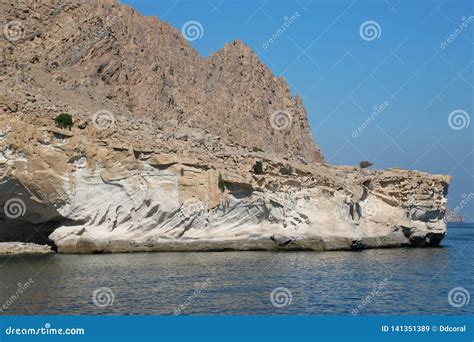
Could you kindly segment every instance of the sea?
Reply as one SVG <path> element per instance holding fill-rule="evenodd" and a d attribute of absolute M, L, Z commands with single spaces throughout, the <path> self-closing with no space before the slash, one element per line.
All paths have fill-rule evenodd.
<path fill-rule="evenodd" d="M 474 293 L 474 224 L 449 224 L 447 236 L 438 248 L 395 248 L 354 251 L 310 252 L 209 252 L 187 253 L 148 253 L 26 256 L 0 257 L 0 315 L 473 315 L 474 307 L 470 295 Z"/>

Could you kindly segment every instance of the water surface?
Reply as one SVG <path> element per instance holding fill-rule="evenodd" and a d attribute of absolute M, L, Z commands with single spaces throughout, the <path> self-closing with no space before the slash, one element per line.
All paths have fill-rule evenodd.
<path fill-rule="evenodd" d="M 0 258 L 0 306 L 8 302 L 2 314 L 174 314 L 179 307 L 182 314 L 302 314 L 342 314 L 351 315 L 358 306 L 360 315 L 474 314 L 473 302 L 457 308 L 449 304 L 448 294 L 452 288 L 462 287 L 473 294 L 474 225 L 449 225 L 447 238 L 443 240 L 441 248 L 406 248 L 367 250 L 358 252 L 234 252 L 119 254 L 97 255 L 61 255 Z M 112 306 L 99 307 L 93 303 L 93 291 L 104 286 L 111 289 L 114 298 Z M 23 284 L 31 278 L 34 282 L 19 295 L 19 283 Z M 272 305 L 271 292 L 278 287 L 280 295 L 274 302 L 278 307 Z"/>

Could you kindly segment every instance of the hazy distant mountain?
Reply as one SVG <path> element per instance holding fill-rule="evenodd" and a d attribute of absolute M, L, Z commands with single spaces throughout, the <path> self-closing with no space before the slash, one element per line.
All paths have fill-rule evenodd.
<path fill-rule="evenodd" d="M 445 217 L 446 222 L 455 223 L 461 223 L 465 222 L 464 216 L 449 208 L 446 210 Z"/>

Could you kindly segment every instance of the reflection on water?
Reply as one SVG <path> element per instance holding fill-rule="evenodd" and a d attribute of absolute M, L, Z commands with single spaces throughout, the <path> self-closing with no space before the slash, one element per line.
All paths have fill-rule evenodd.
<path fill-rule="evenodd" d="M 350 314 L 359 304 L 360 314 L 474 314 L 473 303 L 457 308 L 448 303 L 448 292 L 455 287 L 463 287 L 474 294 L 472 266 L 474 258 L 473 247 L 474 225 L 452 225 L 442 248 L 365 250 L 360 252 L 234 252 L 83 255 L 64 255 L 0 258 L 0 305 L 7 303 L 2 314 L 173 314 L 179 307 L 182 314 Z M 93 291 L 102 287 L 109 287 L 113 293 L 113 304 L 102 308 L 93 304 Z M 270 294 L 277 287 L 286 288 L 291 296 L 291 304 L 278 308 L 272 305 Z M 34 283 L 19 294 L 19 283 L 24 283 L 32 278 Z M 285 297 L 284 304 L 289 304 Z"/>

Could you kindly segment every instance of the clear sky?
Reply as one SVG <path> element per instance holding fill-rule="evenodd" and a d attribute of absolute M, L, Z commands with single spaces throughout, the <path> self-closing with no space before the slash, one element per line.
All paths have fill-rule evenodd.
<path fill-rule="evenodd" d="M 275 75 L 287 78 L 293 92 L 301 95 L 306 106 L 314 137 L 323 150 L 327 162 L 334 164 L 355 165 L 362 160 L 371 160 L 376 168 L 398 167 L 454 176 L 449 195 L 449 206 L 453 209 L 457 207 L 469 222 L 474 220 L 474 122 L 470 122 L 473 115 L 474 81 L 473 73 L 474 37 L 474 2 L 470 0 L 389 0 L 385 1 L 351 0 L 239 0 L 128 0 L 123 1 L 146 15 L 154 15 L 180 29 L 189 21 L 197 21 L 202 27 L 198 36 L 189 43 L 205 56 L 235 39 L 240 39 L 252 48 Z"/>

